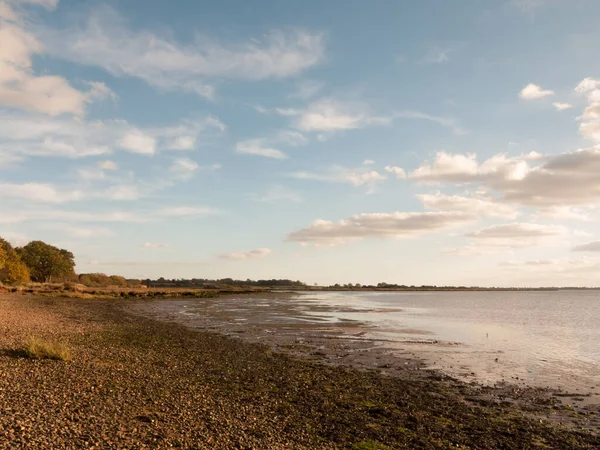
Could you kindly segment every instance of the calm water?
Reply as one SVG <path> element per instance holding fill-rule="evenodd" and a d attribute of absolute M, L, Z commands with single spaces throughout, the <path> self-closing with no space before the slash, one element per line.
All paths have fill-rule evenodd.
<path fill-rule="evenodd" d="M 303 300 L 309 300 L 309 304 L 334 306 L 327 312 L 320 311 L 314 315 L 328 316 L 330 320 L 351 320 L 364 321 L 371 335 L 388 341 L 387 346 L 414 350 L 429 361 L 430 365 L 460 375 L 474 375 L 481 381 L 495 382 L 501 380 L 514 381 L 518 376 L 520 381 L 540 385 L 588 391 L 593 388 L 600 390 L 600 291 L 551 291 L 547 292 L 422 292 L 400 293 L 364 293 L 340 292 L 310 293 Z"/>

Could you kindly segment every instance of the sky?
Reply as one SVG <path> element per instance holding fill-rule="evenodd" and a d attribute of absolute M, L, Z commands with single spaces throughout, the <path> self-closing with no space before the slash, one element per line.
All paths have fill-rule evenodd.
<path fill-rule="evenodd" d="M 600 29 L 598 0 L 465 0 L 460 2 L 359 0 L 321 2 L 157 0 L 0 0 L 0 235 L 17 246 L 38 239 L 74 252 L 79 273 L 100 272 L 136 278 L 288 278 L 318 284 L 387 282 L 411 285 L 545 286 L 600 286 Z"/>

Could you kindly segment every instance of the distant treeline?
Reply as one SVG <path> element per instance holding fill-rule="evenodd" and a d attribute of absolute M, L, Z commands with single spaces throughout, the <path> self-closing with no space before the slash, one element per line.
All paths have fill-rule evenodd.
<path fill-rule="evenodd" d="M 212 288 L 219 288 L 224 286 L 247 287 L 292 287 L 299 288 L 306 287 L 306 284 L 300 281 L 295 281 L 287 279 L 253 280 L 249 279 L 245 280 L 236 280 L 231 278 L 213 279 L 215 280 L 198 278 L 190 279 L 166 279 L 162 277 L 156 280 L 146 279 L 141 282 L 148 287 L 174 287 L 197 288 L 211 289 Z"/>

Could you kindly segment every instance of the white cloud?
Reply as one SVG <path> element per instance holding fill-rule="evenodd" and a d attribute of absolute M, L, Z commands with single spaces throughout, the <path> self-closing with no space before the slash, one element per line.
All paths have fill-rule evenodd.
<path fill-rule="evenodd" d="M 465 235 L 475 239 L 502 239 L 517 240 L 523 238 L 536 238 L 558 236 L 563 236 L 567 233 L 564 227 L 552 225 L 546 225 L 531 223 L 510 223 L 508 224 L 494 225 Z"/>
<path fill-rule="evenodd" d="M 544 98 L 544 97 L 554 95 L 554 91 L 550 90 L 544 90 L 538 85 L 530 83 L 521 90 L 519 95 L 522 99 L 529 100 L 534 100 Z"/>
<path fill-rule="evenodd" d="M 0 223 L 15 223 L 49 221 L 95 223 L 144 223 L 171 218 L 197 218 L 221 214 L 220 210 L 212 207 L 204 206 L 177 206 L 164 208 L 132 210 L 123 211 L 119 210 L 93 211 L 82 211 L 62 210 L 55 208 L 43 208 L 39 206 L 28 208 L 22 205 L 12 211 L 3 206 L 3 213 L 0 217 Z"/>
<path fill-rule="evenodd" d="M 456 135 L 463 135 L 468 134 L 468 131 L 464 129 L 458 124 L 457 120 L 453 118 L 433 115 L 416 111 L 412 111 L 408 110 L 406 111 L 398 111 L 394 112 L 393 117 L 395 118 L 408 119 L 412 119 L 428 121 L 436 123 L 444 127 L 451 129 L 452 133 Z"/>
<path fill-rule="evenodd" d="M 217 118 L 210 115 L 204 118 L 184 120 L 175 125 L 150 129 L 149 132 L 156 137 L 162 138 L 161 149 L 170 150 L 193 150 L 198 144 L 198 137 L 202 134 L 208 134 L 212 129 L 218 134 L 223 133 L 226 129 L 226 125 Z"/>
<path fill-rule="evenodd" d="M 119 147 L 132 152 L 147 155 L 153 155 L 156 150 L 156 139 L 141 131 L 135 129 L 126 133 L 117 143 Z"/>
<path fill-rule="evenodd" d="M 118 170 L 118 165 L 116 162 L 109 160 L 105 160 L 97 163 L 98 167 L 104 170 L 112 170 L 110 171 Z"/>
<path fill-rule="evenodd" d="M 26 235 L 21 233 L 9 231 L 0 231 L 0 237 L 8 241 L 14 246 L 22 246 L 26 244 L 32 240 Z"/>
<path fill-rule="evenodd" d="M 569 109 L 573 107 L 572 105 L 568 103 L 554 102 L 553 101 L 553 106 L 559 111 L 561 111 Z"/>
<path fill-rule="evenodd" d="M 370 125 L 386 125 L 390 123 L 392 119 L 391 117 L 379 116 L 373 115 L 368 112 L 364 105 L 353 104 L 340 102 L 332 99 L 326 98 L 315 102 L 309 105 L 307 109 L 302 110 L 277 108 L 276 112 L 281 115 L 295 117 L 294 122 L 294 126 L 300 130 L 307 132 L 331 132 L 363 128 Z"/>
<path fill-rule="evenodd" d="M 445 228 L 460 226 L 476 221 L 476 215 L 456 212 L 397 212 L 395 213 L 376 213 L 355 215 L 336 223 L 324 220 L 317 220 L 308 227 L 289 234 L 286 240 L 301 243 L 312 243 L 316 245 L 331 245 L 368 238 L 395 238 L 412 237 L 427 233 L 435 232 Z"/>
<path fill-rule="evenodd" d="M 374 165 L 375 163 L 375 161 L 373 160 L 367 159 L 363 161 L 363 164 L 366 165 Z"/>
<path fill-rule="evenodd" d="M 581 81 L 575 89 L 575 93 L 581 94 L 588 93 L 600 88 L 600 80 L 596 80 L 589 77 Z"/>
<path fill-rule="evenodd" d="M 269 141 L 273 142 L 291 146 L 296 147 L 305 145 L 308 143 L 308 139 L 304 135 L 299 132 L 291 130 L 283 130 L 279 132 Z"/>
<path fill-rule="evenodd" d="M 81 227 L 63 224 L 58 224 L 54 227 L 70 237 L 87 239 L 92 238 L 107 237 L 115 235 L 111 230 L 103 227 Z"/>
<path fill-rule="evenodd" d="M 283 146 L 292 147 L 298 147 L 308 144 L 308 139 L 301 133 L 294 130 L 281 130 L 265 138 L 249 139 L 236 142 L 236 152 L 244 154 L 249 154 L 267 157 L 277 159 L 284 159 L 288 158 L 287 154 L 277 147 Z"/>
<path fill-rule="evenodd" d="M 437 153 L 433 162 L 426 161 L 419 167 L 412 172 L 408 174 L 408 178 L 426 184 L 453 183 L 471 183 L 478 182 L 483 183 L 487 182 L 491 183 L 504 181 L 509 182 L 522 180 L 530 173 L 529 162 L 542 160 L 544 155 L 534 152 L 527 154 L 511 157 L 504 153 L 496 154 L 479 165 L 476 154 L 453 154 L 442 151 Z"/>
<path fill-rule="evenodd" d="M 529 279 L 538 284 L 542 279 L 548 285 L 552 286 L 559 285 L 563 286 L 568 285 L 586 286 L 597 285 L 599 281 L 600 265 L 600 260 L 592 258 L 585 258 L 575 259 L 564 258 L 560 259 L 549 259 L 518 261 L 507 261 L 499 265 L 513 278 Z"/>
<path fill-rule="evenodd" d="M 114 9 L 106 6 L 97 9 L 89 15 L 84 25 L 60 30 L 46 30 L 41 34 L 45 42 L 49 43 L 53 56 L 67 59 L 82 64 L 100 67 L 117 76 L 128 76 L 140 78 L 155 87 L 168 90 L 188 90 L 211 99 L 215 89 L 203 80 L 210 78 L 223 77 L 254 80 L 293 76 L 318 63 L 325 57 L 323 35 L 302 30 L 274 31 L 260 38 L 234 44 L 222 44 L 215 40 L 198 38 L 194 42 L 187 44 L 180 43 L 169 37 L 146 30 L 141 31 L 133 30 Z"/>
<path fill-rule="evenodd" d="M 215 215 L 220 213 L 219 210 L 211 207 L 207 207 L 201 206 L 202 207 L 188 206 L 179 206 L 175 207 L 169 207 L 161 209 L 155 212 L 155 216 L 166 217 L 185 217 L 202 216 Z"/>
<path fill-rule="evenodd" d="M 422 201 L 425 209 L 452 211 L 459 211 L 467 213 L 513 219 L 518 216 L 518 211 L 514 206 L 498 203 L 492 197 L 468 197 L 456 195 L 448 195 L 438 192 L 433 194 L 421 194 L 416 196 Z"/>
<path fill-rule="evenodd" d="M 196 141 L 195 137 L 191 136 L 180 136 L 175 138 L 171 141 L 167 145 L 169 149 L 178 150 L 191 150 L 195 148 Z"/>
<path fill-rule="evenodd" d="M 323 172 L 310 172 L 302 171 L 291 173 L 290 176 L 297 179 L 313 180 L 337 183 L 343 183 L 350 184 L 356 187 L 366 186 L 370 192 L 374 191 L 377 183 L 386 180 L 386 176 L 374 170 L 370 170 L 368 167 L 362 166 L 355 168 L 349 168 L 336 165 Z"/>
<path fill-rule="evenodd" d="M 572 251 L 577 252 L 600 252 L 600 241 L 593 241 L 595 242 L 591 242 L 584 244 L 578 245 L 574 247 L 573 247 Z"/>
<path fill-rule="evenodd" d="M 406 176 L 406 172 L 403 168 L 395 166 L 385 166 L 384 170 L 390 173 L 391 173 L 395 174 L 396 178 L 401 179 L 405 179 L 407 175 Z"/>
<path fill-rule="evenodd" d="M 171 246 L 169 244 L 165 244 L 148 242 L 145 242 L 141 244 L 141 247 L 149 249 L 152 249 L 167 248 Z"/>
<path fill-rule="evenodd" d="M 283 201 L 302 202 L 303 200 L 301 196 L 297 192 L 293 190 L 280 185 L 276 185 L 269 188 L 264 194 L 260 195 L 255 194 L 250 196 L 254 201 L 261 202 L 274 202 Z"/>
<path fill-rule="evenodd" d="M 539 208 L 537 213 L 539 217 L 556 219 L 561 220 L 569 220 L 590 221 L 592 214 L 598 209 L 594 206 L 574 207 L 568 206 L 556 206 L 552 207 L 543 207 Z"/>
<path fill-rule="evenodd" d="M 463 247 L 443 249 L 444 253 L 465 257 L 486 255 L 510 252 L 516 249 L 520 249 L 534 246 L 564 244 L 564 238 L 568 235 L 568 231 L 565 227 L 552 225 L 546 225 L 531 223 L 510 223 L 506 224 L 494 225 L 465 235 L 471 241 Z"/>
<path fill-rule="evenodd" d="M 0 186 L 0 198 L 9 198 L 25 200 L 36 202 L 51 203 L 62 203 L 84 199 L 85 195 L 83 191 L 75 189 L 59 189 L 50 184 L 38 183 L 30 183 L 18 184 L 2 183 Z"/>
<path fill-rule="evenodd" d="M 325 141 L 337 132 L 366 128 L 370 126 L 387 126 L 397 119 L 412 119 L 430 121 L 451 129 L 453 133 L 459 135 L 466 134 L 465 130 L 459 126 L 456 120 L 452 118 L 432 115 L 416 111 L 395 111 L 385 114 L 376 114 L 365 104 L 358 102 L 345 102 L 330 98 L 323 98 L 312 103 L 303 109 L 293 108 L 275 108 L 274 112 L 282 116 L 292 118 L 292 126 L 299 130 L 309 133 L 316 132 L 317 141 Z M 270 113 L 270 109 L 260 107 L 259 110 L 264 113 Z"/>
<path fill-rule="evenodd" d="M 449 56 L 453 49 L 446 47 L 432 46 L 426 54 L 421 60 L 420 62 L 426 64 L 440 64 L 449 61 Z"/>
<path fill-rule="evenodd" d="M 236 143 L 236 152 L 244 154 L 249 154 L 253 155 L 262 156 L 275 159 L 286 159 L 287 155 L 280 150 L 273 148 L 265 146 L 263 139 L 249 139 L 251 140 L 240 141 Z"/>
<path fill-rule="evenodd" d="M 88 98 L 96 100 L 102 100 L 109 99 L 114 101 L 118 100 L 118 95 L 102 82 L 89 81 L 85 83 L 90 86 L 91 90 L 88 93 Z"/>
<path fill-rule="evenodd" d="M 322 90 L 325 84 L 322 82 L 311 80 L 302 80 L 297 83 L 295 91 L 288 96 L 288 97 L 292 99 L 296 99 L 307 100 L 313 97 Z"/>
<path fill-rule="evenodd" d="M 182 149 L 180 138 L 188 137 L 196 142 L 201 135 L 208 139 L 221 134 L 225 126 L 217 119 L 211 116 L 202 119 L 184 120 L 177 124 L 163 127 L 139 129 L 123 120 L 112 120 L 87 122 L 78 118 L 54 118 L 36 115 L 9 114 L 0 112 L 0 160 L 22 160 L 29 156 L 44 156 L 78 158 L 112 153 L 118 148 L 144 155 L 150 155 L 160 150 L 176 149 L 177 145 Z"/>
<path fill-rule="evenodd" d="M 582 115 L 578 118 L 580 122 L 580 132 L 585 137 L 600 142 L 600 80 L 585 78 L 575 89 L 576 93 L 587 96 L 588 100 L 588 104 Z"/>
<path fill-rule="evenodd" d="M 191 160 L 187 158 L 177 158 L 170 167 L 169 171 L 175 178 L 183 180 L 187 180 L 191 179 L 200 166 L 196 162 Z"/>
<path fill-rule="evenodd" d="M 51 10 L 55 9 L 59 1 L 60 0 L 12 0 L 17 3 L 28 4 L 34 5 L 41 6 L 49 10 Z"/>
<path fill-rule="evenodd" d="M 256 249 L 246 252 L 237 252 L 220 255 L 219 257 L 223 259 L 236 260 L 261 259 L 266 257 L 271 254 L 271 250 L 267 248 L 260 248 Z"/>
<path fill-rule="evenodd" d="M 91 181 L 95 181 L 104 180 L 106 177 L 104 170 L 100 168 L 81 168 L 76 171 L 77 177 L 81 180 L 90 182 Z"/>
<path fill-rule="evenodd" d="M 64 77 L 56 75 L 37 75 L 33 68 L 32 57 L 46 52 L 43 42 L 26 29 L 26 21 L 22 19 L 20 10 L 11 8 L 11 2 L 0 2 L 0 106 L 37 112 L 54 116 L 67 113 L 83 116 L 87 104 L 93 101 L 105 99 L 110 90 L 101 83 L 90 83 L 90 90 L 86 92 L 75 89 Z M 33 3 L 50 8 L 55 6 L 57 2 L 28 0 Z"/>

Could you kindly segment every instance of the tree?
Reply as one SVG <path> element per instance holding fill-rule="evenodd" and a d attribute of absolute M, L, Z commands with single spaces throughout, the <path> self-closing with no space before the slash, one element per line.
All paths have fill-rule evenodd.
<path fill-rule="evenodd" d="M 58 248 L 40 241 L 33 241 L 23 247 L 16 250 L 17 252 L 30 271 L 32 280 L 38 282 L 50 282 L 57 279 L 62 279 L 74 276 L 74 270 L 75 264 L 73 254 L 66 250 Z"/>
<path fill-rule="evenodd" d="M 21 260 L 18 254 L 9 242 L 1 238 L 0 239 L 0 282 L 7 284 L 21 284 L 29 281 L 30 277 L 29 271 L 26 265 Z"/>

